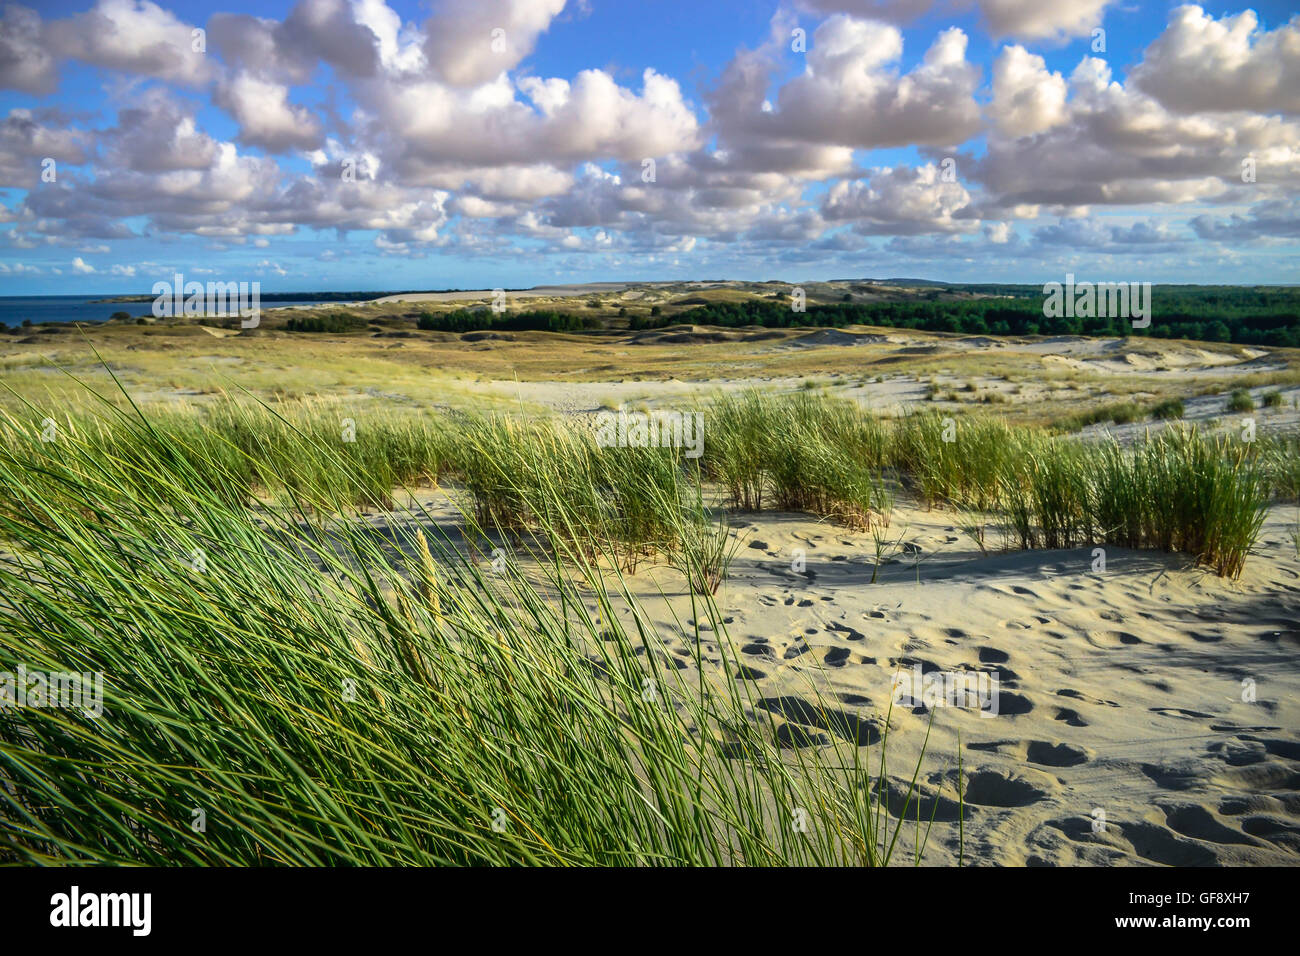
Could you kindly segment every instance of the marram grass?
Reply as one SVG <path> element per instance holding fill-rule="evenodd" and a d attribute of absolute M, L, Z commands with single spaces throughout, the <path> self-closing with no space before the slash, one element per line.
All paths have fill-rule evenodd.
<path fill-rule="evenodd" d="M 511 418 L 452 418 L 393 411 L 364 414 L 327 402 L 273 409 L 237 401 L 148 415 L 106 401 L 99 416 L 30 414 L 3 420 L 0 444 L 0 670 L 103 672 L 106 698 L 100 718 L 59 708 L 0 708 L 0 858 L 8 862 L 189 864 L 887 864 L 903 831 L 919 849 L 929 826 L 900 825 L 881 802 L 886 737 L 874 751 L 837 732 L 823 749 L 781 748 L 779 717 L 757 706 L 712 595 L 723 582 L 737 538 L 703 503 L 704 483 L 716 480 L 737 508 L 797 507 L 881 536 L 899 493 L 991 517 L 1022 547 L 1070 547 L 1093 542 L 1183 551 L 1223 576 L 1241 573 L 1271 494 L 1295 495 L 1295 445 L 1210 438 L 1190 428 L 1169 429 L 1129 447 L 1074 442 L 980 418 L 919 416 L 888 424 L 816 392 L 783 397 L 736 395 L 706 413 L 705 457 L 698 467 L 674 449 L 598 449 L 582 426 Z M 657 555 L 681 570 L 695 605 L 691 629 L 711 624 L 723 659 L 689 680 L 621 577 Z M 515 562 L 475 563 L 420 509 L 397 504 L 394 488 L 447 479 L 467 490 L 466 535 L 537 551 L 527 577 Z M 356 513 L 386 509 L 378 524 Z"/>
<path fill-rule="evenodd" d="M 526 580 L 513 561 L 493 570 L 465 559 L 419 511 L 394 514 L 384 530 L 345 515 L 366 499 L 350 453 L 288 420 L 248 410 L 250 433 L 236 438 L 210 418 L 182 422 L 108 410 L 103 421 L 68 422 L 51 443 L 11 420 L 0 445 L 0 670 L 35 669 L 104 673 L 103 713 L 38 707 L 0 708 L 0 861 L 25 863 L 270 865 L 519 864 L 570 865 L 885 864 L 904 833 L 919 856 L 930 827 L 893 818 L 881 800 L 884 741 L 873 750 L 838 736 L 821 750 L 784 750 L 776 743 L 776 717 L 755 706 L 711 596 L 697 594 L 695 620 L 711 621 L 724 659 L 692 685 L 617 575 L 600 574 L 561 526 L 567 517 L 554 496 L 526 508 L 567 568 L 539 582 Z M 508 504 L 520 490 L 507 483 L 493 487 Z"/>

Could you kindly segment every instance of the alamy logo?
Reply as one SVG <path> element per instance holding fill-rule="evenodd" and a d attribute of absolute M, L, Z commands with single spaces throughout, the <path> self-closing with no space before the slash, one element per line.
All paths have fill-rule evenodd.
<path fill-rule="evenodd" d="M 51 897 L 50 925 L 56 927 L 130 927 L 134 936 L 148 936 L 151 931 L 151 893 L 81 893 L 78 886 L 73 885 L 68 893 L 57 893 Z"/>
<path fill-rule="evenodd" d="M 103 672 L 30 671 L 25 665 L 19 664 L 15 672 L 0 671 L 0 707 L 58 708 L 79 710 L 96 719 L 103 714 Z"/>
<path fill-rule="evenodd" d="M 602 411 L 597 414 L 596 444 L 601 448 L 616 447 L 669 447 L 684 448 L 686 458 L 700 458 L 703 451 L 703 415 L 699 412 L 688 413 L 672 412 L 629 413 L 620 405 L 617 412 Z"/>
<path fill-rule="evenodd" d="M 1151 282 L 1076 282 L 1073 273 L 1066 275 L 1066 283 L 1050 282 L 1043 285 L 1043 293 L 1046 297 L 1043 306 L 1043 316 L 1049 318 L 1074 317 L 1087 318 L 1091 317 L 1131 319 L 1133 329 L 1149 328 L 1151 320 Z"/>
<path fill-rule="evenodd" d="M 260 282 L 209 282 L 205 285 L 197 281 L 186 282 L 181 273 L 175 273 L 172 283 L 165 280 L 154 283 L 151 291 L 155 298 L 152 310 L 156 318 L 187 316 L 216 316 L 239 315 L 242 329 L 255 328 L 260 324 Z"/>

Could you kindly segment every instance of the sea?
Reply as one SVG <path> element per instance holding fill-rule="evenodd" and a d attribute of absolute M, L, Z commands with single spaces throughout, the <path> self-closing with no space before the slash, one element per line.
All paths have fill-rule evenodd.
<path fill-rule="evenodd" d="M 101 294 L 93 295 L 21 296 L 0 296 L 0 326 L 20 326 L 25 319 L 35 324 L 46 322 L 72 322 L 95 323 L 107 320 L 116 312 L 125 311 L 134 316 L 151 315 L 152 301 L 122 303 L 102 301 L 112 296 Z M 262 309 L 299 305 L 312 305 L 336 300 L 306 297 L 299 299 L 269 300 L 263 295 Z"/>

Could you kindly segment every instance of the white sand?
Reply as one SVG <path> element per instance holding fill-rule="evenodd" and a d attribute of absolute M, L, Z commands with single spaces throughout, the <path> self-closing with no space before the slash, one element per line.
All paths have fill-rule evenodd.
<path fill-rule="evenodd" d="M 1290 535 L 1296 527 L 1296 505 L 1274 508 L 1240 582 L 1229 582 L 1192 566 L 1184 556 L 1109 548 L 1104 573 L 1095 573 L 1092 549 L 981 554 L 944 511 L 898 510 L 889 531 L 901 546 L 872 585 L 872 538 L 794 514 L 734 515 L 745 543 L 718 597 L 726 634 L 754 681 L 756 697 L 794 743 L 830 754 L 829 733 L 864 744 L 858 753 L 876 776 L 883 728 L 899 670 L 975 671 L 997 676 L 997 716 L 982 717 L 976 709 L 937 705 L 920 775 L 923 820 L 940 800 L 925 863 L 956 863 L 958 850 L 956 770 L 959 753 L 966 796 L 963 855 L 967 864 L 1291 864 L 1300 862 L 1300 566 Z M 677 571 L 654 564 L 628 579 L 647 614 L 657 624 L 666 655 L 690 685 L 699 680 L 723 683 L 718 633 L 707 627 L 699 634 L 705 673 L 696 673 L 692 602 Z M 894 703 L 886 769 L 891 793 L 904 793 L 925 739 L 930 710 Z M 451 516 L 446 497 L 433 492 L 436 508 Z M 803 571 L 791 569 L 797 548 L 803 551 Z M 912 850 L 910 824 L 898 853 Z M 1255 700 L 1242 691 L 1253 680 Z"/>
<path fill-rule="evenodd" d="M 1300 859 L 1300 566 L 1289 534 L 1295 528 L 1296 507 L 1275 509 L 1241 580 L 1234 584 L 1194 568 L 1181 556 L 1108 548 L 1106 573 L 1094 573 L 1092 549 L 980 555 L 947 512 L 896 514 L 893 531 L 918 551 L 884 568 L 880 582 L 871 586 L 872 539 L 795 515 L 765 515 L 752 523 L 747 545 L 719 599 L 732 621 L 727 634 L 751 664 L 761 696 L 807 729 L 817 696 L 859 720 L 883 725 L 898 668 L 998 671 L 999 716 L 983 717 L 972 709 L 937 706 L 921 779 L 928 795 L 940 786 L 953 799 L 958 732 L 967 791 L 966 859 L 987 864 L 1297 863 Z M 919 756 L 930 714 L 895 705 L 889 750 L 890 777 L 903 787 Z M 956 824 L 936 825 L 927 862 L 955 861 Z M 690 618 L 690 600 L 681 594 L 669 600 L 679 617 Z M 790 570 L 795 547 L 805 549 L 805 573 Z M 941 800 L 938 818 L 956 819 L 956 806 Z M 1242 701 L 1245 680 L 1255 681 L 1255 703 Z M 646 573 L 670 589 L 674 572 Z M 648 585 L 641 594 L 650 607 L 662 602 Z M 692 634 L 678 640 L 683 660 Z M 1092 832 L 1101 810 L 1105 830 Z M 666 631 L 673 615 L 661 613 Z"/>

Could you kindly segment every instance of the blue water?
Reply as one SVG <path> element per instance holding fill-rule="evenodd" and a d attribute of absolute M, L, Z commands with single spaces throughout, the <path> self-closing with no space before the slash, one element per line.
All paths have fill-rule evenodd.
<path fill-rule="evenodd" d="M 120 303 L 94 301 L 111 297 L 102 293 L 98 295 L 78 296 L 0 296 L 0 326 L 18 326 L 27 318 L 34 324 L 46 322 L 79 322 L 92 323 L 105 321 L 116 311 L 125 311 L 134 316 L 151 315 L 153 301 Z M 283 306 L 312 304 L 323 300 L 309 298 L 280 301 L 269 301 L 264 298 L 261 305 L 264 310 Z"/>

